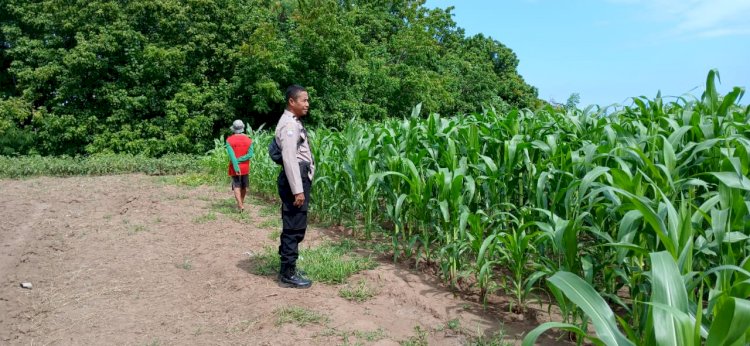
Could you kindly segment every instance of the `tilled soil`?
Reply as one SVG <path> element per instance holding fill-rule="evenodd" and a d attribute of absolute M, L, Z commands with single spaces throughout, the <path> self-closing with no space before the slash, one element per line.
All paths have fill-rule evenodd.
<path fill-rule="evenodd" d="M 253 255 L 279 245 L 268 235 L 277 230 L 278 218 L 269 204 L 249 198 L 245 217 L 218 212 L 216 206 L 233 200 L 230 190 L 204 186 L 194 188 L 165 183 L 164 178 L 139 175 L 120 175 L 102 177 L 36 178 L 25 180 L 0 180 L 0 344 L 9 345 L 121 345 L 340 345 L 344 344 L 391 345 L 407 342 L 435 345 L 460 345 L 476 343 L 478 336 L 504 335 L 504 341 L 514 345 L 539 322 L 516 318 L 502 309 L 485 308 L 471 299 L 464 299 L 448 290 L 435 277 L 380 258 L 378 267 L 350 277 L 349 283 L 365 282 L 376 289 L 375 297 L 361 304 L 339 297 L 341 286 L 315 283 L 311 289 L 301 290 L 278 287 L 275 277 L 253 274 Z M 298 307 L 324 315 L 327 320 L 302 326 L 292 323 L 278 324 L 278 310 L 288 307 Z M 301 246 L 313 247 L 328 239 L 347 237 L 342 231 L 312 227 Z M 32 289 L 22 288 L 21 282 L 31 282 Z M 559 344 L 553 339 L 544 339 L 544 344 Z"/>

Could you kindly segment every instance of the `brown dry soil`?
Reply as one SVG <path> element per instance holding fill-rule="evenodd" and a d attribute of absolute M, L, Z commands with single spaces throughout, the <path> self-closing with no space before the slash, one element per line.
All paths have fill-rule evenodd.
<path fill-rule="evenodd" d="M 392 262 L 386 257 L 377 257 L 378 266 L 349 278 L 349 284 L 364 281 L 377 292 L 373 298 L 359 304 L 338 296 L 343 285 L 314 284 L 311 289 L 301 290 L 279 287 L 274 276 L 260 276 L 253 273 L 253 255 L 278 244 L 270 235 L 278 231 L 278 217 L 272 205 L 249 197 L 247 215 L 217 212 L 215 206 L 232 204 L 232 195 L 228 188 L 186 186 L 167 183 L 164 178 L 141 175 L 122 175 L 101 177 L 39 178 L 24 180 L 0 180 L 0 345 L 86 345 L 109 344 L 136 345 L 337 345 L 349 344 L 380 345 L 414 344 L 444 345 L 485 344 L 492 338 L 517 345 L 525 332 L 547 319 L 546 307 L 531 319 L 509 313 L 499 298 L 485 310 L 474 298 L 452 293 L 433 276 Z M 326 317 L 320 321 L 302 326 L 292 323 L 279 323 L 279 309 L 299 307 Z M 317 247 L 324 241 L 348 236 L 345 231 L 312 226 L 301 247 Z M 559 340 L 539 339 L 544 344 L 560 344 Z M 32 289 L 21 288 L 21 282 L 32 282 Z"/>

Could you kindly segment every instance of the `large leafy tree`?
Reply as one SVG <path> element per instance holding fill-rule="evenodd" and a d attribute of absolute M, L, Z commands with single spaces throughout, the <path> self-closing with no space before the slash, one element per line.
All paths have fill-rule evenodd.
<path fill-rule="evenodd" d="M 131 152 L 157 156 L 169 152 L 202 153 L 234 118 L 245 119 L 255 125 L 274 122 L 283 107 L 283 89 L 293 83 L 307 86 L 313 97 L 313 122 L 340 128 L 351 118 L 373 120 L 406 114 L 417 102 L 427 111 L 448 114 L 475 111 L 487 102 L 527 108 L 536 102 L 536 89 L 526 84 L 516 71 L 518 60 L 512 51 L 497 41 L 481 36 L 465 37 L 464 31 L 456 26 L 449 9 L 426 9 L 423 1 L 245 0 L 6 0 L 0 7 L 0 131 L 0 154 L 36 152 L 43 154 L 71 154 L 105 152 Z"/>

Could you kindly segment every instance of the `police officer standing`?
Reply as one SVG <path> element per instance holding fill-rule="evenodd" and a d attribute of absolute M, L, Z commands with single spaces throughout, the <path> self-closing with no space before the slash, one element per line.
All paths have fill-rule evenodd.
<path fill-rule="evenodd" d="M 308 288 L 313 283 L 295 266 L 298 256 L 299 244 L 304 238 L 307 225 L 307 214 L 310 196 L 310 191 L 314 174 L 315 168 L 307 133 L 300 119 L 307 115 L 309 106 L 309 97 L 307 91 L 299 85 L 292 85 L 286 89 L 286 108 L 278 122 L 275 133 L 275 139 L 281 150 L 283 162 L 283 166 L 277 180 L 278 190 L 282 203 L 281 214 L 283 227 L 280 239 L 279 253 L 281 262 L 279 276 L 279 282 L 283 287 Z"/>

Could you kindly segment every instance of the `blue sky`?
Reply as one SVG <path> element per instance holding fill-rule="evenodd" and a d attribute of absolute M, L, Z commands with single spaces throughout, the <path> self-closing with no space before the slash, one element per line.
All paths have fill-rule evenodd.
<path fill-rule="evenodd" d="M 679 96 L 688 92 L 699 98 L 704 88 L 706 75 L 711 68 L 718 68 L 721 78 L 720 91 L 724 93 L 735 86 L 750 88 L 750 0 L 456 0 L 427 0 L 425 5 L 429 8 L 454 6 L 454 21 L 470 35 L 481 33 L 501 42 L 513 50 L 520 60 L 518 70 L 528 83 L 538 88 L 540 98 L 563 103 L 576 91 L 581 97 L 580 107 L 592 104 L 606 106 L 613 103 L 630 104 L 629 98 L 635 96 L 654 97 L 660 89 L 663 96 Z M 749 89 L 741 104 L 749 104 L 750 93 Z"/>

